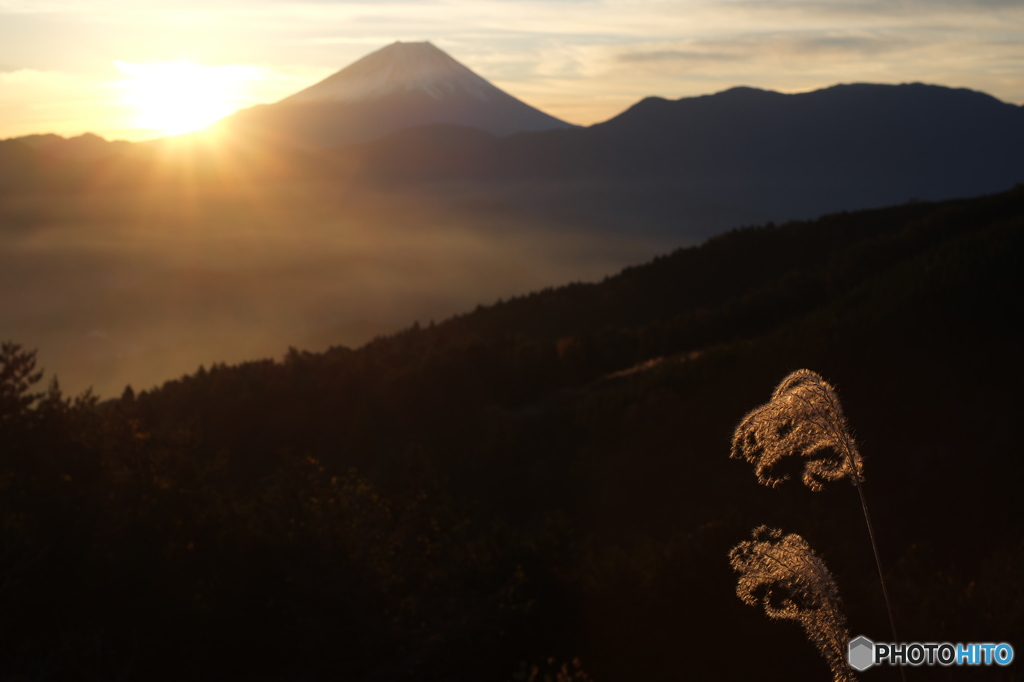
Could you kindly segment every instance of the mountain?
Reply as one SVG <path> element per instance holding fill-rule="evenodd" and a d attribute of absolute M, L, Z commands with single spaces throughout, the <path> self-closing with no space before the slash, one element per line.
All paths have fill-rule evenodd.
<path fill-rule="evenodd" d="M 396 42 L 366 56 L 324 80 L 271 105 L 258 106 L 229 117 L 221 125 L 236 133 L 265 137 L 279 143 L 316 148 L 325 148 L 370 141 L 407 128 L 431 124 L 452 124 L 466 126 L 499 136 L 520 132 L 572 128 L 569 124 L 528 105 L 496 87 L 429 42 Z"/>
<path fill-rule="evenodd" d="M 813 217 L 827 212 L 886 205 L 914 199 L 938 200 L 1000 191 L 1024 180 L 1024 109 L 979 92 L 917 83 L 900 85 L 846 84 L 806 93 L 788 94 L 750 88 L 736 88 L 711 95 L 674 100 L 647 98 L 610 120 L 585 129 L 557 130 L 490 141 L 466 137 L 457 160 L 446 153 L 452 134 L 438 144 L 435 130 L 416 130 L 404 135 L 400 146 L 387 139 L 358 150 L 364 174 L 390 182 L 472 178 L 588 182 L 596 187 L 591 198 L 581 197 L 580 204 L 607 196 L 609 182 L 620 189 L 632 183 L 646 196 L 652 183 L 665 186 L 664 197 L 646 200 L 678 202 L 681 197 L 754 213 L 765 220 Z"/>
<path fill-rule="evenodd" d="M 278 103 L 242 112 L 225 120 L 216 148 L 198 144 L 183 151 L 178 138 L 167 153 L 137 144 L 137 153 L 98 162 L 36 154 L 19 140 L 0 143 L 0 191 L 46 186 L 132 185 L 168 176 L 188 179 L 216 177 L 218 183 L 258 177 L 364 183 L 393 191 L 426 189 L 464 207 L 494 206 L 496 213 L 532 216 L 544 222 L 638 237 L 671 235 L 679 243 L 694 243 L 737 225 L 810 218 L 831 212 L 978 195 L 1004 190 L 1024 180 L 1024 109 L 976 91 L 921 84 L 844 84 L 806 93 L 788 94 L 743 87 L 674 101 L 648 97 L 606 122 L 586 128 L 572 127 L 497 136 L 515 128 L 499 115 L 527 112 L 537 126 L 553 120 L 493 88 L 428 43 L 397 43 L 375 53 L 330 78 Z M 447 123 L 424 124 L 445 114 Z"/>
<path fill-rule="evenodd" d="M 751 88 L 734 88 L 714 95 L 670 101 L 658 98 L 645 99 L 618 116 L 593 128 L 594 143 L 617 169 L 623 166 L 648 173 L 666 172 L 734 177 L 738 172 L 750 177 L 763 176 L 801 180 L 823 174 L 847 182 L 891 184 L 917 176 L 923 185 L 954 190 L 964 176 L 978 184 L 972 194 L 1004 188 L 987 186 L 996 177 L 1002 186 L 1007 172 L 1022 180 L 1024 140 L 1024 109 L 980 92 L 921 84 L 884 85 L 859 83 L 843 85 L 791 95 Z"/>
<path fill-rule="evenodd" d="M 16 193 L 30 188 L 34 188 L 88 185 L 98 175 L 103 164 L 130 151 L 134 145 L 125 141 L 109 141 L 93 134 L 86 133 L 75 137 L 67 138 L 54 134 L 36 134 L 0 140 L 0 195 L 11 190 Z"/>
<path fill-rule="evenodd" d="M 29 135 L 12 139 L 52 157 L 89 161 L 103 158 L 126 152 L 132 146 L 129 142 L 121 140 L 110 141 L 91 133 L 86 133 L 78 136 L 67 138 L 52 133 Z"/>

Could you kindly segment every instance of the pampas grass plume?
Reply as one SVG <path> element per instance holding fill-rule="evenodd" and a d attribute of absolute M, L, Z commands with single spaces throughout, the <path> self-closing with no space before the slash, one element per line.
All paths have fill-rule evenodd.
<path fill-rule="evenodd" d="M 796 620 L 803 627 L 812 643 L 818 648 L 830 667 L 834 682 L 851 682 L 855 680 L 846 660 L 845 653 L 849 636 L 840 607 L 840 597 L 834 579 L 821 558 L 815 554 L 801 536 L 794 534 L 783 535 L 782 531 L 762 525 L 754 530 L 752 540 L 742 542 L 731 550 L 729 557 L 732 568 L 740 573 L 736 594 L 746 603 L 752 605 L 762 604 L 769 618 Z"/>
<path fill-rule="evenodd" d="M 774 487 L 789 479 L 792 471 L 800 470 L 790 459 L 799 458 L 803 464 L 801 475 L 803 483 L 813 490 L 822 490 L 826 482 L 848 478 L 855 484 L 863 481 L 863 462 L 847 424 L 835 389 L 817 373 L 802 368 L 788 375 L 775 390 L 770 401 L 748 413 L 734 432 L 730 456 L 753 463 L 759 483 Z"/>

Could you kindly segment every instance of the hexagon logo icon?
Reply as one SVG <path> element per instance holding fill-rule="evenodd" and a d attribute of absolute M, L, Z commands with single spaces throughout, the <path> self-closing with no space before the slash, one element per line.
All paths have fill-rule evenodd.
<path fill-rule="evenodd" d="M 859 636 L 849 642 L 848 649 L 848 660 L 850 667 L 858 671 L 863 671 L 873 665 L 874 647 L 873 641 L 863 636 Z"/>

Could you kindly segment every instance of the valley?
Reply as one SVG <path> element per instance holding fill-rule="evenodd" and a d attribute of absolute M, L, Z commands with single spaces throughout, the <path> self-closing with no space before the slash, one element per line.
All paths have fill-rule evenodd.
<path fill-rule="evenodd" d="M 339 189 L 336 184 L 271 184 L 226 189 L 206 188 L 187 193 L 163 189 L 145 192 L 107 191 L 56 195 L 0 197 L 0 284 L 5 292 L 0 318 L 2 335 L 45 352 L 48 375 L 58 377 L 64 390 L 75 395 L 90 387 L 104 398 L 119 395 L 127 384 L 142 390 L 210 364 L 279 357 L 290 347 L 319 351 L 335 345 L 358 346 L 379 335 L 395 332 L 416 320 L 425 325 L 477 306 L 559 283 L 594 280 L 678 245 L 669 236 L 655 233 L 626 235 L 580 217 L 548 215 L 482 197 L 470 200 L 457 188 L 442 194 Z"/>

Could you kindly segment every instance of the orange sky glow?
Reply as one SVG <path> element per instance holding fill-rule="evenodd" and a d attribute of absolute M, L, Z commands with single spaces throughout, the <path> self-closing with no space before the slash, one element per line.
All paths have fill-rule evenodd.
<path fill-rule="evenodd" d="M 609 119 L 645 96 L 679 97 L 708 94 L 741 84 L 792 93 L 847 82 L 924 82 L 982 90 L 1008 102 L 1024 103 L 1024 5 L 1013 0 L 860 1 L 818 0 L 603 0 L 428 0 L 421 2 L 282 2 L 278 0 L 137 3 L 124 0 L 0 0 L 0 138 L 48 132 L 70 136 L 92 131 L 110 139 L 140 140 L 188 131 L 244 107 L 273 102 L 302 89 L 394 40 L 429 40 L 508 93 L 571 123 L 587 125 Z"/>

